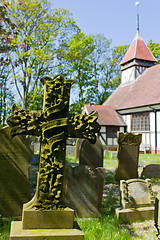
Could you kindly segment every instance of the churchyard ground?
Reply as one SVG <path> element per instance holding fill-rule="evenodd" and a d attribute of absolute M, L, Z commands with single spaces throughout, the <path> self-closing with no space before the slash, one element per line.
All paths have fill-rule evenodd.
<path fill-rule="evenodd" d="M 114 182 L 114 173 L 116 166 L 117 161 L 116 158 L 111 159 L 111 151 L 109 154 L 105 153 L 104 156 L 104 168 L 106 169 L 105 176 L 104 190 L 103 194 L 102 215 L 100 218 L 84 219 L 76 218 L 81 228 L 85 235 L 85 240 L 115 240 L 120 239 L 118 240 L 141 239 L 150 240 L 157 239 L 156 235 L 157 233 L 155 226 L 154 228 L 154 223 L 153 219 L 151 220 L 141 221 L 125 224 L 122 222 L 116 220 L 114 212 L 111 211 L 111 206 L 119 205 L 119 195 L 120 197 L 119 189 L 119 185 Z M 144 154 L 140 154 L 139 160 L 140 164 L 139 170 L 139 174 L 141 173 L 143 165 L 147 165 L 152 163 L 156 163 L 160 164 L 160 155 Z M 10 224 L 13 219 L 0 219 L 0 240 L 9 240 Z M 155 196 L 160 189 L 160 179 L 152 179 L 152 189 Z M 77 160 L 75 161 L 74 155 L 71 156 L 67 155 L 67 164 L 72 164 L 73 166 L 78 164 Z M 31 183 L 34 190 L 35 182 L 33 178 Z M 34 164 L 34 172 L 36 168 Z"/>

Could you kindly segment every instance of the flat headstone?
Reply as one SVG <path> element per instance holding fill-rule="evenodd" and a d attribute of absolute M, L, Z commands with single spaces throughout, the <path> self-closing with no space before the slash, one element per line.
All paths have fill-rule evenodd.
<path fill-rule="evenodd" d="M 150 164 L 144 167 L 143 168 L 141 175 L 141 177 L 148 178 L 153 178 L 151 177 L 158 178 L 160 177 L 160 164 Z"/>
<path fill-rule="evenodd" d="M 87 139 L 82 139 L 84 140 L 79 143 L 79 165 L 87 165 L 95 168 L 99 167 L 103 167 L 103 147 L 98 137 L 97 136 L 96 142 L 95 144 L 91 144 Z"/>
<path fill-rule="evenodd" d="M 5 217 L 14 216 L 19 216 L 22 214 L 22 210 L 23 204 L 29 201 L 31 197 L 30 195 L 29 180 L 29 163 L 33 156 L 33 153 L 27 140 L 24 136 L 17 136 L 13 139 L 10 138 L 9 132 L 10 130 L 8 126 L 0 129 L 0 187 L 0 215 Z"/>
<path fill-rule="evenodd" d="M 67 206 L 75 210 L 75 213 L 80 217 L 89 217 L 100 216 L 101 214 L 102 199 L 104 180 L 104 169 L 102 168 L 92 168 L 89 166 L 84 165 L 86 166 L 78 166 L 73 168 L 71 167 L 65 167 L 64 188 L 64 202 L 65 200 Z"/>
<path fill-rule="evenodd" d="M 137 208 L 143 206 L 152 206 L 154 205 L 153 196 L 151 188 L 151 183 L 150 179 L 143 180 L 141 179 L 132 179 L 125 181 L 126 180 L 121 180 L 120 184 L 121 198 L 121 203 L 124 209 L 129 207 L 132 208 L 132 207 Z"/>
<path fill-rule="evenodd" d="M 139 146 L 141 142 L 142 138 L 142 134 L 124 133 L 118 132 L 117 139 L 118 144 L 118 148 L 117 161 L 118 161 L 117 168 L 115 174 L 115 181 L 118 182 L 123 179 L 126 180 L 136 178 L 138 178 L 138 168 L 139 150 Z"/>
<path fill-rule="evenodd" d="M 131 220 L 135 221 L 140 220 L 150 219 L 153 218 L 154 214 L 154 199 L 151 187 L 151 183 L 150 179 L 143 180 L 141 179 L 131 179 L 126 181 L 121 179 L 120 183 L 120 187 L 121 197 L 120 196 L 121 202 L 121 206 L 119 207 L 115 207 L 116 214 L 118 218 L 122 219 L 124 222 L 128 222 Z"/>

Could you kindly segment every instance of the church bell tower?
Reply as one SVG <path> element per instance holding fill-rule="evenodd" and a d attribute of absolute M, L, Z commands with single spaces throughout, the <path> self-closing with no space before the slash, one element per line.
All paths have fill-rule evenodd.
<path fill-rule="evenodd" d="M 126 85 L 128 85 L 134 83 L 140 75 L 144 72 L 146 68 L 153 66 L 157 60 L 155 58 L 150 51 L 145 43 L 141 37 L 139 33 L 139 15 L 137 12 L 137 31 L 136 35 L 131 44 L 123 59 L 120 64 L 121 68 L 121 84 Z"/>

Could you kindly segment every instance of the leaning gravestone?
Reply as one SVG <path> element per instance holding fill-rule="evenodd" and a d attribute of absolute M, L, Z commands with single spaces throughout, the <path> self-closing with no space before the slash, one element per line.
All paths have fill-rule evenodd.
<path fill-rule="evenodd" d="M 0 187 L 0 215 L 3 217 L 20 216 L 22 213 L 22 207 L 24 203 L 28 202 L 31 198 L 29 184 L 29 163 L 33 156 L 33 152 L 32 151 L 29 143 L 24 136 L 16 136 L 12 141 L 9 135 L 10 130 L 9 126 L 0 129 Z"/>
<path fill-rule="evenodd" d="M 99 167 L 103 167 L 103 147 L 98 137 L 97 136 L 95 144 L 91 144 L 87 139 L 83 139 L 83 140 L 79 142 L 79 165 L 87 165 L 95 168 Z"/>
<path fill-rule="evenodd" d="M 91 217 L 100 216 L 101 214 L 102 197 L 103 193 L 104 173 L 104 169 L 100 167 L 96 168 L 91 167 L 86 165 L 84 166 L 78 166 L 73 168 L 71 167 L 65 167 L 64 182 L 64 200 L 66 203 L 66 205 L 75 210 L 76 215 L 80 217 Z"/>
<path fill-rule="evenodd" d="M 31 111 L 19 109 L 14 105 L 12 109 L 12 116 L 8 118 L 7 122 L 11 127 L 11 136 L 22 134 L 41 136 L 41 148 L 39 168 L 36 193 L 32 200 L 23 206 L 22 222 L 12 222 L 10 237 L 11 240 L 25 239 L 54 239 L 58 240 L 63 239 L 83 239 L 83 233 L 79 230 L 73 228 L 73 223 L 74 211 L 66 207 L 66 206 L 63 200 L 63 182 L 66 146 L 66 137 L 81 137 L 89 139 L 90 141 L 94 143 L 96 139 L 95 134 L 100 128 L 99 124 L 96 121 L 98 117 L 97 113 L 94 112 L 86 116 L 79 114 L 69 114 L 69 103 L 70 89 L 73 82 L 72 80 L 65 80 L 61 75 L 58 75 L 53 78 L 47 77 L 41 78 L 44 85 L 44 94 L 43 111 Z"/>
<path fill-rule="evenodd" d="M 151 187 L 151 180 L 149 179 L 144 180 L 140 179 L 131 179 L 126 181 L 121 179 L 120 184 L 121 204 L 121 206 L 119 206 L 115 207 L 115 210 L 117 217 L 125 222 L 133 221 L 150 219 L 153 218 L 154 214 L 154 199 Z"/>
<path fill-rule="evenodd" d="M 160 164 L 150 164 L 144 167 L 143 168 L 141 175 L 141 177 L 146 178 L 150 178 L 154 177 L 155 178 L 159 178 L 160 176 Z"/>
<path fill-rule="evenodd" d="M 118 132 L 117 138 L 118 146 L 118 155 L 117 153 L 118 164 L 115 174 L 115 181 L 118 182 L 121 180 L 126 180 L 136 178 L 138 178 L 138 169 L 139 149 L 139 145 L 141 144 L 142 138 L 142 134 L 124 133 Z"/>

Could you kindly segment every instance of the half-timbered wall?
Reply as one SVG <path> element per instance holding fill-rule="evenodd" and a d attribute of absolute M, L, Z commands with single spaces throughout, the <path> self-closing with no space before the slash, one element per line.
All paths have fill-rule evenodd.
<path fill-rule="evenodd" d="M 112 126 L 101 126 L 101 128 L 100 132 L 99 137 L 101 141 L 102 145 L 108 145 L 106 146 L 113 148 L 111 147 L 116 147 L 117 145 L 117 132 L 119 131 L 123 132 L 125 131 L 124 127 Z"/>
<path fill-rule="evenodd" d="M 141 142 L 140 150 L 145 151 L 151 151 L 151 153 L 155 153 L 155 149 L 157 149 L 157 153 L 159 153 L 160 155 L 160 112 L 157 111 L 156 115 L 155 112 L 145 112 L 127 115 L 124 115 L 123 118 L 124 120 L 127 125 L 127 132 L 142 133 L 142 144 Z M 156 139 L 155 134 L 156 130 L 155 123 L 155 116 L 157 116 L 157 147 L 156 144 Z"/>

